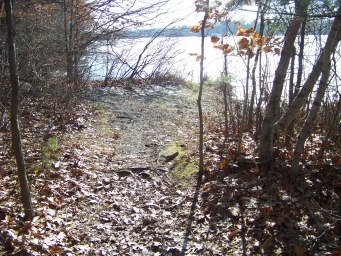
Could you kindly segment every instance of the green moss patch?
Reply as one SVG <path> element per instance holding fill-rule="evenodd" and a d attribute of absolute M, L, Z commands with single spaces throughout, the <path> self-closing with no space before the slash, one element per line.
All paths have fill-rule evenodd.
<path fill-rule="evenodd" d="M 192 177 L 198 172 L 198 163 L 189 158 L 185 145 L 181 143 L 173 143 L 167 150 L 169 154 L 174 154 L 172 153 L 178 152 L 178 156 L 173 160 L 173 164 L 171 169 L 172 171 L 172 177 L 176 180 L 186 180 Z"/>

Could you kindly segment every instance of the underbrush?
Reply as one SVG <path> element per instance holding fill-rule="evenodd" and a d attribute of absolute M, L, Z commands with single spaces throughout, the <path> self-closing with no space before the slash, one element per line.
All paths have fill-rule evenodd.
<path fill-rule="evenodd" d="M 0 134 L 0 188 L 0 255 L 38 255 L 57 254 L 61 251 L 59 246 L 55 243 L 49 246 L 41 244 L 41 240 L 44 236 L 49 237 L 59 230 L 59 225 L 54 222 L 57 211 L 66 211 L 75 203 L 72 195 L 78 191 L 81 179 L 86 179 L 78 150 L 83 147 L 71 141 L 72 135 L 90 126 L 94 113 L 92 109 L 79 101 L 76 96 L 82 88 L 72 88 L 66 85 L 59 85 L 58 87 L 35 91 L 22 89 L 20 116 L 22 147 L 25 160 L 27 175 L 30 185 L 35 213 L 35 217 L 32 222 L 23 222 L 22 217 L 22 208 L 20 200 L 20 192 L 15 163 L 10 141 L 11 135 L 7 107 L 3 113 L 4 117 Z M 8 101 L 3 98 L 2 106 L 8 106 Z"/>
<path fill-rule="evenodd" d="M 224 223 L 228 224 L 228 234 L 231 244 L 242 242 L 248 253 L 254 254 L 277 255 L 339 255 L 341 246 L 339 238 L 341 237 L 341 152 L 334 149 L 340 148 L 340 142 L 333 142 L 333 147 L 326 151 L 323 158 L 318 157 L 317 153 L 322 145 L 319 134 L 313 134 L 306 146 L 300 170 L 300 176 L 294 181 L 290 180 L 288 176 L 291 161 L 293 154 L 293 150 L 286 150 L 284 144 L 277 144 L 278 149 L 276 161 L 266 168 L 257 162 L 257 143 L 248 131 L 241 136 L 225 137 L 225 133 L 221 126 L 216 124 L 211 126 L 210 130 L 205 137 L 206 144 L 205 163 L 205 182 L 202 187 L 203 210 L 214 226 L 220 226 Z M 218 231 L 214 239 L 218 239 L 222 234 Z M 279 141 L 284 143 L 285 139 L 281 137 Z"/>
<path fill-rule="evenodd" d="M 113 79 L 109 79 L 102 81 L 97 81 L 89 83 L 88 85 L 92 87 L 99 87 L 112 86 L 119 87 L 128 88 L 134 89 L 134 88 L 150 86 L 155 85 L 163 86 L 168 85 L 185 85 L 189 82 L 179 73 L 172 73 L 166 72 L 164 73 L 157 73 L 147 78 L 135 78 Z"/>

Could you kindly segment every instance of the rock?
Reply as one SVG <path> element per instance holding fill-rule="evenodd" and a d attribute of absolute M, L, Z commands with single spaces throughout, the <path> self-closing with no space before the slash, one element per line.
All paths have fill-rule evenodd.
<path fill-rule="evenodd" d="M 121 178 L 122 177 L 126 177 L 130 175 L 131 175 L 133 174 L 129 171 L 125 170 L 120 170 L 122 171 L 117 171 L 118 176 Z"/>
<path fill-rule="evenodd" d="M 138 167 L 133 167 L 129 168 L 133 173 L 137 173 L 143 171 L 152 169 L 148 166 L 136 166 Z"/>
<path fill-rule="evenodd" d="M 164 160 L 167 162 L 169 162 L 173 160 L 178 156 L 179 152 L 177 150 L 175 153 L 165 156 L 166 159 Z"/>

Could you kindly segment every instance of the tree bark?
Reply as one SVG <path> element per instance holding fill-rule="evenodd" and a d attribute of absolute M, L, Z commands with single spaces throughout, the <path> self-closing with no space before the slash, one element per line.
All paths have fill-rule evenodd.
<path fill-rule="evenodd" d="M 302 23 L 302 20 L 296 10 L 296 14 L 293 18 L 287 30 L 282 51 L 280 60 L 276 71 L 272 89 L 269 102 L 266 108 L 265 115 L 262 125 L 260 140 L 259 151 L 259 157 L 262 162 L 269 162 L 272 158 L 273 152 L 274 130 L 274 125 L 276 117 L 276 112 L 279 108 L 285 79 L 290 61 L 293 47 L 295 42 L 295 40 Z"/>
<path fill-rule="evenodd" d="M 14 39 L 14 24 L 12 14 L 12 5 L 11 0 L 5 0 L 5 6 L 6 18 L 8 34 L 8 53 L 10 77 L 11 85 L 12 89 L 11 112 L 11 117 L 10 118 L 11 122 L 12 144 L 16 160 L 22 201 L 24 209 L 25 219 L 28 220 L 32 220 L 34 216 L 34 212 L 32 206 L 31 197 L 26 174 L 25 165 L 21 144 L 20 130 L 19 125 L 18 119 L 19 105 L 19 78 L 17 73 L 16 54 Z"/>

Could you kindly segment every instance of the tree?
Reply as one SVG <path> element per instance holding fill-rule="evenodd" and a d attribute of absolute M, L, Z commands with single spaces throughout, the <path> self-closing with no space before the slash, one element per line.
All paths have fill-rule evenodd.
<path fill-rule="evenodd" d="M 18 47 L 19 74 L 22 80 L 33 85 L 45 85 L 54 82 L 66 74 L 67 81 L 76 80 L 82 75 L 82 66 L 81 59 L 85 56 L 87 48 L 87 44 L 92 36 L 92 31 L 89 31 L 93 22 L 93 18 L 87 4 L 82 0 L 66 0 L 60 1 L 31 0 L 18 2 L 14 7 L 15 17 L 17 21 L 16 26 L 18 37 L 17 43 Z"/>
<path fill-rule="evenodd" d="M 34 216 L 34 212 L 32 206 L 30 191 L 28 185 L 27 177 L 25 168 L 25 164 L 22 150 L 21 143 L 20 131 L 18 118 L 19 106 L 19 78 L 17 72 L 16 52 L 14 40 L 14 24 L 12 14 L 12 4 L 11 0 L 4 0 L 5 5 L 6 19 L 8 34 L 7 41 L 8 39 L 8 56 L 10 77 L 11 87 L 12 87 L 11 114 L 10 118 L 11 122 L 12 144 L 13 149 L 15 156 L 16 161 L 20 187 L 21 197 L 24 209 L 25 219 L 28 220 L 32 220 Z"/>
<path fill-rule="evenodd" d="M 200 67 L 200 84 L 197 102 L 198 107 L 199 121 L 199 174 L 198 183 L 200 183 L 204 172 L 204 128 L 203 126 L 204 124 L 202 106 L 202 98 L 204 82 L 204 58 L 205 52 L 204 48 L 205 44 L 205 36 L 206 38 L 205 31 L 209 26 L 208 22 L 210 13 L 209 14 L 209 9 L 210 3 L 209 5 L 209 0 L 205 1 L 196 1 L 196 5 L 197 11 L 204 11 L 204 17 L 201 23 L 200 29 L 201 35 L 201 44 Z"/>
<path fill-rule="evenodd" d="M 115 46 L 118 40 L 124 37 L 128 30 L 153 24 L 157 18 L 161 18 L 167 10 L 160 10 L 170 0 L 160 0 L 143 4 L 130 0 L 122 2 L 109 0 L 94 0 L 90 1 L 80 0 L 31 0 L 17 2 L 14 8 L 15 17 L 18 21 L 16 25 L 18 51 L 19 73 L 21 80 L 33 85 L 44 85 L 60 83 L 64 79 L 70 83 L 91 77 L 92 62 L 96 57 L 96 62 L 102 62 L 103 53 L 98 51 L 104 41 L 110 42 L 109 46 Z M 107 55 L 111 55 L 106 61 L 117 62 L 126 61 L 123 55 L 118 54 L 119 58 L 110 52 L 109 47 Z M 155 49 L 155 55 L 161 49 Z M 125 49 L 131 46 L 126 44 Z"/>
<path fill-rule="evenodd" d="M 326 57 L 326 53 L 330 54 L 336 51 L 339 40 L 340 35 L 337 35 L 337 39 L 335 39 L 335 26 L 337 27 L 338 20 L 336 18 L 333 25 L 334 29 L 331 29 L 327 38 L 325 45 L 325 47 L 332 47 L 332 49 L 326 49 L 322 51 L 314 65 L 306 80 L 298 92 L 297 92 L 295 97 L 289 107 L 275 124 L 275 132 L 277 133 L 286 129 L 289 125 L 297 116 L 300 110 L 305 104 L 310 93 L 311 93 L 323 70 L 324 58 Z"/>
<path fill-rule="evenodd" d="M 319 84 L 314 101 L 311 107 L 307 117 L 301 130 L 298 136 L 297 142 L 295 147 L 294 156 L 291 164 L 290 173 L 291 178 L 294 179 L 298 174 L 298 172 L 300 157 L 303 151 L 305 142 L 307 138 L 310 134 L 319 110 L 327 88 L 331 69 L 331 57 L 336 45 L 338 44 L 341 39 L 341 8 L 339 8 L 333 25 L 328 36 L 328 42 L 325 46 L 322 53 L 322 63 L 323 61 L 322 70 L 322 74 L 320 79 Z"/>
<path fill-rule="evenodd" d="M 180 18 L 175 18 L 166 24 L 162 23 L 162 27 L 158 22 L 167 11 L 162 7 L 170 0 L 158 0 L 146 5 L 139 5 L 134 1 L 126 1 L 122 7 L 120 3 L 109 1 L 105 1 L 106 7 L 94 4 L 93 8 L 97 10 L 105 20 L 112 20 L 112 17 L 117 17 L 117 22 L 110 24 L 103 24 L 107 30 L 115 28 L 116 33 L 116 37 L 110 36 L 110 34 L 103 34 L 102 40 L 97 41 L 99 44 L 106 47 L 106 50 L 102 50 L 98 51 L 98 43 L 93 50 L 94 53 L 88 58 L 96 64 L 105 64 L 106 68 L 105 78 L 105 82 L 117 79 L 145 79 L 157 77 L 163 73 L 169 72 L 169 68 L 164 66 L 172 66 L 180 50 L 175 50 L 177 41 L 176 39 L 179 29 L 175 28 L 176 24 Z M 120 11 L 116 13 L 110 12 L 111 9 Z M 142 30 L 136 30 L 136 27 L 146 28 Z M 143 44 L 143 47 L 136 47 L 138 39 L 138 45 Z M 144 36 L 145 32 L 149 36 Z M 171 34 L 172 39 L 168 38 Z"/>
<path fill-rule="evenodd" d="M 0 19 L 0 85 L 3 81 L 5 76 L 4 74 L 5 70 L 5 64 L 4 66 L 5 60 L 5 55 L 4 57 L 5 49 L 4 51 L 5 41 L 5 37 L 6 39 L 5 32 L 5 18 L 1 16 Z M 2 12 L 3 8 L 3 2 L 4 1 L 0 0 L 0 13 Z"/>
<path fill-rule="evenodd" d="M 270 96 L 270 99 L 265 111 L 265 116 L 262 125 L 261 135 L 259 147 L 259 157 L 262 162 L 268 163 L 272 160 L 273 154 L 274 130 L 274 124 L 276 119 L 278 115 L 277 112 L 279 108 L 284 84 L 292 53 L 292 49 L 294 45 L 296 37 L 303 21 L 302 16 L 306 15 L 308 5 L 301 5 L 296 0 L 295 13 L 287 30 L 282 51 L 280 60 L 276 70 L 272 88 Z"/>

